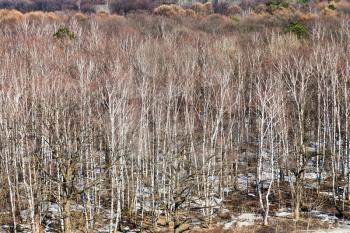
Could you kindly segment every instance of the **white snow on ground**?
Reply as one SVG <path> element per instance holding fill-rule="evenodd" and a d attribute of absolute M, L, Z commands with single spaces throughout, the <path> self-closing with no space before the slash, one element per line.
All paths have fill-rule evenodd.
<path fill-rule="evenodd" d="M 145 202 L 144 200 L 142 204 L 143 204 L 142 207 L 140 202 L 139 203 L 138 201 L 136 206 L 138 210 L 141 210 L 141 206 L 143 209 L 143 210 L 148 212 L 152 211 L 153 207 L 152 206 L 152 201 L 150 200 L 145 200 Z M 157 203 L 154 204 L 157 206 Z"/>
<path fill-rule="evenodd" d="M 319 194 L 332 197 L 333 195 L 332 191 L 327 191 L 329 192 L 325 191 L 320 191 Z"/>
<path fill-rule="evenodd" d="M 223 200 L 222 198 L 218 198 L 214 197 L 206 203 L 206 201 L 201 199 L 193 199 L 192 203 L 192 207 L 198 208 L 202 208 L 211 207 L 215 209 L 219 209 L 221 205 Z"/>
<path fill-rule="evenodd" d="M 107 232 L 111 232 L 109 231 L 110 229 L 110 225 L 108 225 L 97 229 L 97 232 L 101 232 L 102 233 Z M 136 229 L 131 230 L 130 228 L 126 226 L 126 227 L 123 228 L 122 231 L 123 232 L 133 233 L 140 232 L 140 230 Z M 116 225 L 114 224 L 112 224 L 112 231 L 113 231 Z M 121 231 L 116 231 L 119 232 Z"/>
<path fill-rule="evenodd" d="M 18 227 L 20 230 L 16 232 L 27 233 L 32 233 L 30 226 L 31 225 L 25 224 L 19 224 Z"/>
<path fill-rule="evenodd" d="M 279 210 L 275 213 L 276 218 L 277 217 L 288 217 L 293 216 L 293 214 L 290 208 L 286 209 L 284 208 Z"/>
<path fill-rule="evenodd" d="M 238 188 L 239 190 L 243 191 L 247 190 L 247 183 L 249 178 L 249 183 L 255 182 L 255 175 L 251 173 L 249 173 L 248 176 L 243 174 L 239 174 L 237 178 Z"/>
<path fill-rule="evenodd" d="M 331 191 L 321 191 L 320 194 L 326 196 L 330 196 L 328 197 L 334 198 L 333 196 L 333 192 Z M 341 198 L 341 196 L 336 196 L 335 199 L 338 200 L 342 199 Z"/>
<path fill-rule="evenodd" d="M 237 225 L 238 227 L 249 226 L 254 225 L 255 221 L 261 219 L 261 217 L 255 214 L 251 213 L 244 213 L 237 217 Z"/>
<path fill-rule="evenodd" d="M 20 233 L 34 233 L 31 230 L 30 225 L 26 224 L 18 224 L 17 227 L 17 232 Z M 4 233 L 7 232 L 13 232 L 13 226 L 11 225 L 0 225 L 0 232 Z"/>
<path fill-rule="evenodd" d="M 336 216 L 320 212 L 321 211 L 312 210 L 310 213 L 311 216 L 325 222 L 334 222 L 338 220 L 338 218 Z"/>
<path fill-rule="evenodd" d="M 313 172 L 306 172 L 304 176 L 306 178 L 304 179 L 309 179 L 316 180 L 317 178 L 317 173 Z"/>
<path fill-rule="evenodd" d="M 343 221 L 345 222 L 340 222 L 337 227 L 330 229 L 322 230 L 318 230 L 312 232 L 319 233 L 349 233 L 350 231 L 350 221 Z"/>
<path fill-rule="evenodd" d="M 224 187 L 223 190 L 223 192 L 227 194 L 234 191 L 233 190 L 233 189 L 229 187 Z"/>
<path fill-rule="evenodd" d="M 51 226 L 51 224 L 55 223 L 54 222 L 50 220 L 49 219 L 46 223 L 46 225 L 44 231 L 46 233 L 50 233 L 52 231 Z"/>
<path fill-rule="evenodd" d="M 223 228 L 224 230 L 228 230 L 231 229 L 236 222 L 236 220 L 232 220 L 232 221 L 225 223 Z"/>
<path fill-rule="evenodd" d="M 220 212 L 223 214 L 229 214 L 230 212 L 230 210 L 228 209 L 223 208 Z"/>
<path fill-rule="evenodd" d="M 59 205 L 55 203 L 48 203 L 50 202 L 43 204 L 42 209 L 43 207 L 43 211 L 48 213 L 53 217 L 55 217 L 60 216 L 60 212 L 61 210 Z"/>
<path fill-rule="evenodd" d="M 191 225 L 195 227 L 200 228 L 203 222 L 200 220 L 196 218 L 195 218 L 191 220 Z"/>
<path fill-rule="evenodd" d="M 101 232 L 101 233 L 105 232 L 109 232 L 110 230 L 110 225 L 108 225 L 97 229 L 97 232 Z M 116 226 L 115 224 L 112 224 L 111 228 L 112 227 L 113 230 Z"/>
<path fill-rule="evenodd" d="M 30 211 L 29 209 L 26 210 L 24 210 L 20 211 L 20 216 L 23 222 L 26 222 L 28 219 L 29 221 Z"/>
<path fill-rule="evenodd" d="M 224 223 L 223 229 L 226 230 L 232 229 L 232 228 L 235 224 L 237 227 L 241 227 L 250 226 L 254 225 L 257 220 L 261 220 L 262 219 L 260 216 L 253 213 L 244 213 L 238 216 L 233 216 L 231 217 L 231 221 Z"/>
<path fill-rule="evenodd" d="M 53 228 L 53 226 L 55 223 L 59 223 L 60 213 L 61 210 L 59 205 L 56 203 L 46 202 L 48 203 L 44 203 L 42 207 L 48 218 L 46 222 L 45 229 L 45 233 L 48 233 L 55 232 Z"/>
<path fill-rule="evenodd" d="M 238 187 L 241 190 L 246 190 L 247 187 L 248 177 L 244 175 L 239 175 L 237 179 Z"/>
<path fill-rule="evenodd" d="M 343 221 L 339 220 L 336 216 L 315 210 L 314 210 L 309 213 L 309 216 L 315 219 L 319 219 L 321 221 L 329 223 L 331 225 L 336 224 L 337 226 L 333 228 L 329 229 L 309 230 L 309 232 L 318 233 L 350 233 L 350 221 Z M 262 216 L 252 213 L 244 213 L 237 216 L 232 216 L 230 221 L 222 223 L 224 230 L 229 230 L 235 227 L 242 227 L 251 226 L 262 220 Z M 288 208 L 282 208 L 275 213 L 275 217 L 288 218 L 293 217 L 292 209 Z"/>
<path fill-rule="evenodd" d="M 292 216 L 292 213 L 286 212 L 279 212 L 274 215 L 277 217 L 288 217 Z"/>

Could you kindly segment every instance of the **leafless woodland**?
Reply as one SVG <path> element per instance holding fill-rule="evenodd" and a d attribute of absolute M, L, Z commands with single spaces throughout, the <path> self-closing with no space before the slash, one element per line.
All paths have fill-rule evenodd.
<path fill-rule="evenodd" d="M 282 19 L 268 19 L 264 16 L 244 14 L 239 23 L 224 15 L 194 16 L 161 16 L 148 13 L 133 13 L 126 16 L 69 14 L 33 13 L 30 17 L 16 15 L 6 21 L 1 21 L 0 34 L 0 223 L 10 232 L 44 232 L 46 227 L 52 232 L 97 232 L 103 228 L 108 232 L 116 232 L 127 227 L 147 232 L 171 231 L 176 232 L 193 231 L 193 219 L 198 217 L 202 231 L 212 229 L 220 220 L 223 208 L 239 212 L 245 209 L 262 216 L 261 225 L 271 225 L 275 211 L 281 208 L 291 208 L 294 222 L 305 220 L 309 211 L 320 208 L 333 213 L 339 218 L 349 218 L 350 180 L 349 116 L 350 106 L 350 21 L 348 16 L 319 16 L 306 21 L 308 36 L 302 37 L 286 31 Z M 68 35 L 54 36 L 64 26 Z"/>

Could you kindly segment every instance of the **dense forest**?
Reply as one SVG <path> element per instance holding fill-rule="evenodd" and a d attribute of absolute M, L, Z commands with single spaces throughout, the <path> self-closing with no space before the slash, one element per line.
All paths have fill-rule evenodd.
<path fill-rule="evenodd" d="M 75 1 L 0 1 L 4 9 L 0 11 L 0 228 L 4 232 L 280 232 L 300 232 L 304 230 L 336 227 L 350 218 L 350 55 L 350 2 L 342 0 L 335 2 L 291 2 L 272 0 L 250 7 L 222 2 L 185 4 L 153 4 L 120 14 L 114 12 L 79 12 Z M 58 8 L 46 10 L 42 8 L 19 9 L 20 3 L 32 7 L 43 2 Z M 79 1 L 80 7 L 93 1 Z M 72 9 L 62 10 L 63 2 Z M 152 1 L 135 1 L 137 5 Z M 118 2 L 110 1 L 111 7 Z"/>
<path fill-rule="evenodd" d="M 151 10 L 155 7 L 165 3 L 170 4 L 191 4 L 195 2 L 195 1 L 190 0 L 129 0 L 0 0 L 0 8 L 15 9 L 26 12 L 31 11 L 52 11 L 75 10 L 80 10 L 84 12 L 95 12 L 94 6 L 99 5 L 107 5 L 114 12 L 123 12 L 124 13 L 137 10 Z"/>

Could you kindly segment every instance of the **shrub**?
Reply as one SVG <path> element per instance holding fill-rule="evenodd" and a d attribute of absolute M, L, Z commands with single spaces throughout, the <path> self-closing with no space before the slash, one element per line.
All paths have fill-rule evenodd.
<path fill-rule="evenodd" d="M 350 14 L 350 2 L 345 0 L 339 0 L 341 1 L 337 2 L 337 10 L 344 13 L 349 14 Z"/>
<path fill-rule="evenodd" d="M 158 15 L 167 16 L 185 15 L 186 15 L 186 11 L 181 7 L 177 5 L 172 4 L 170 5 L 162 5 L 154 9 L 154 14 Z"/>
<path fill-rule="evenodd" d="M 0 10 L 0 23 L 7 23 L 16 22 L 20 21 L 23 17 L 23 14 L 20 12 L 16 10 Z"/>
<path fill-rule="evenodd" d="M 34 12 L 29 12 L 25 14 L 25 18 L 31 21 L 41 20 L 45 18 L 45 13 L 41 11 L 32 11 Z"/>
<path fill-rule="evenodd" d="M 186 16 L 193 17 L 193 18 L 198 16 L 198 15 L 194 10 L 190 9 L 185 9 L 185 14 Z"/>
<path fill-rule="evenodd" d="M 273 9 L 270 13 L 274 14 L 273 15 L 278 17 L 287 19 L 292 17 L 294 14 L 294 10 L 293 8 L 289 8 L 280 7 Z"/>
<path fill-rule="evenodd" d="M 337 12 L 336 11 L 331 9 L 328 7 L 327 7 L 323 9 L 322 12 L 323 15 L 329 17 L 333 17 L 337 16 Z"/>
<path fill-rule="evenodd" d="M 336 6 L 334 4 L 330 4 L 329 3 L 328 8 L 332 10 L 336 10 Z"/>
<path fill-rule="evenodd" d="M 257 5 L 254 9 L 254 12 L 259 15 L 264 15 L 267 11 L 267 7 L 265 5 L 261 4 Z"/>
<path fill-rule="evenodd" d="M 315 21 L 317 18 L 318 20 L 318 15 L 314 13 L 302 13 L 298 14 L 298 21 L 302 22 L 306 22 Z"/>
<path fill-rule="evenodd" d="M 236 16 L 234 16 L 234 15 L 230 17 L 233 22 L 235 23 L 239 23 L 240 22 L 240 18 Z"/>
<path fill-rule="evenodd" d="M 209 13 L 207 6 L 206 8 L 205 4 L 199 3 L 195 3 L 189 8 L 192 10 L 197 14 L 199 15 L 203 15 L 202 16 L 210 14 L 210 11 Z"/>
<path fill-rule="evenodd" d="M 234 6 L 229 7 L 229 15 L 234 15 L 241 14 L 242 12 L 242 11 L 241 7 L 237 5 L 232 5 Z"/>
<path fill-rule="evenodd" d="M 199 25 L 201 30 L 212 33 L 222 33 L 229 32 L 233 30 L 234 30 L 236 23 L 230 18 L 226 16 L 219 14 L 214 14 L 204 18 L 200 25 Z"/>
<path fill-rule="evenodd" d="M 72 16 L 77 20 L 81 22 L 84 21 L 86 21 L 88 18 L 88 16 L 82 13 L 78 13 L 80 12 L 76 13 Z"/>
<path fill-rule="evenodd" d="M 26 19 L 30 20 L 31 21 L 41 21 L 39 20 L 54 21 L 59 19 L 59 18 L 55 13 L 51 12 L 46 13 L 41 11 L 35 11 L 33 12 L 29 12 L 24 15 Z"/>
<path fill-rule="evenodd" d="M 59 39 L 64 39 L 66 38 L 71 40 L 76 38 L 76 37 L 75 33 L 70 30 L 70 29 L 66 27 L 62 27 L 58 29 L 53 35 L 54 38 Z"/>
<path fill-rule="evenodd" d="M 266 2 L 266 6 L 267 6 L 269 10 L 272 10 L 279 7 L 287 8 L 289 7 L 289 3 L 285 0 L 270 0 Z"/>
<path fill-rule="evenodd" d="M 211 2 L 206 2 L 208 3 L 204 3 L 203 5 L 208 13 L 208 14 L 212 14 L 213 12 L 213 6 Z"/>
<path fill-rule="evenodd" d="M 295 34 L 299 39 L 307 37 L 309 33 L 308 32 L 307 28 L 303 25 L 297 22 L 290 22 L 288 26 L 287 27 L 287 32 Z"/>
<path fill-rule="evenodd" d="M 321 1 L 316 4 L 317 8 L 322 10 L 326 8 L 327 8 L 328 4 L 327 2 Z"/>

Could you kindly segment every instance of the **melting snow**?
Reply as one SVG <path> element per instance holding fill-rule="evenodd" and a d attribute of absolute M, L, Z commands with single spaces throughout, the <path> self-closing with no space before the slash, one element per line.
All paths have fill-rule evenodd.
<path fill-rule="evenodd" d="M 312 216 L 321 220 L 322 221 L 331 222 L 333 222 L 339 219 L 336 216 L 327 214 L 317 211 L 314 210 L 310 212 L 311 216 Z"/>
<path fill-rule="evenodd" d="M 338 223 L 340 224 L 336 227 L 332 229 L 322 230 L 318 230 L 314 232 L 321 233 L 349 233 L 350 231 L 350 223 L 349 221 L 345 221 L 340 223 Z"/>
<path fill-rule="evenodd" d="M 286 209 L 282 209 L 278 210 L 275 214 L 275 216 L 280 217 L 289 217 L 293 215 L 290 208 Z"/>
<path fill-rule="evenodd" d="M 232 220 L 232 221 L 225 223 L 223 228 L 224 230 L 228 230 L 231 229 L 236 222 L 236 220 Z"/>
<path fill-rule="evenodd" d="M 254 225 L 254 223 L 256 220 L 260 220 L 261 218 L 262 217 L 255 215 L 257 214 L 249 213 L 245 213 L 241 214 L 241 215 L 237 217 L 237 225 L 238 227 L 249 226 Z"/>

